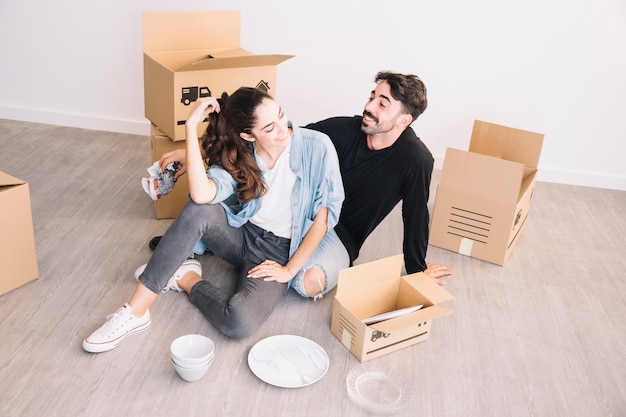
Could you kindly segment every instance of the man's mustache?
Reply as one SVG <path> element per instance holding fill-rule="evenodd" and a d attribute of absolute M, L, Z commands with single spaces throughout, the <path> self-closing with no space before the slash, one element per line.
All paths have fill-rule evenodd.
<path fill-rule="evenodd" d="M 363 116 L 367 116 L 367 117 L 372 119 L 377 123 L 379 119 L 370 112 L 366 110 L 363 111 Z"/>

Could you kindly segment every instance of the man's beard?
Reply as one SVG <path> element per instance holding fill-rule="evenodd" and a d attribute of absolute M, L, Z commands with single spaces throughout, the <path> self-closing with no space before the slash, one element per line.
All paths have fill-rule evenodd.
<path fill-rule="evenodd" d="M 362 122 L 361 127 L 362 132 L 368 135 L 372 135 L 382 133 L 390 132 L 393 128 L 394 123 L 392 121 L 389 125 L 381 124 L 379 123 L 379 119 L 368 111 L 364 111 L 362 116 L 366 116 L 372 120 L 373 124 L 368 125 Z"/>
<path fill-rule="evenodd" d="M 366 117 L 372 120 L 374 123 L 373 125 L 369 125 L 367 124 L 362 120 L 361 128 L 363 132 L 367 134 L 370 134 L 379 133 L 375 130 L 377 130 L 377 126 L 379 119 L 367 110 L 363 110 L 363 117 Z"/>

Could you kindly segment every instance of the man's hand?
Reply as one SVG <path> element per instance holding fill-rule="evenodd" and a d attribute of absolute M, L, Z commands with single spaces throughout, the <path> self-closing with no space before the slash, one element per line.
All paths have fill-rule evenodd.
<path fill-rule="evenodd" d="M 445 266 L 435 264 L 427 263 L 427 269 L 422 271 L 437 283 L 442 286 L 448 285 L 446 281 L 442 279 L 442 277 L 452 275 L 451 269 Z"/>

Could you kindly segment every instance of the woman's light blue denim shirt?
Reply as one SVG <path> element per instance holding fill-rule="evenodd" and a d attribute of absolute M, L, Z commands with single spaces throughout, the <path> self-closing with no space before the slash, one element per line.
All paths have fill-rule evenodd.
<path fill-rule="evenodd" d="M 327 226 L 328 230 L 333 229 L 338 221 L 344 197 L 344 192 L 336 150 L 327 135 L 313 130 L 298 127 L 289 122 L 289 127 L 293 129 L 290 159 L 290 167 L 296 175 L 296 182 L 292 192 L 292 207 L 293 219 L 290 249 L 290 258 L 294 254 L 313 223 L 316 214 L 322 206 L 328 208 L 328 217 Z M 263 198 L 253 200 L 244 204 L 240 203 L 235 193 L 236 183 L 228 172 L 217 166 L 213 166 L 207 172 L 207 176 L 215 181 L 217 193 L 211 204 L 220 203 L 224 207 L 229 224 L 234 227 L 240 227 L 248 221 L 260 208 Z"/>

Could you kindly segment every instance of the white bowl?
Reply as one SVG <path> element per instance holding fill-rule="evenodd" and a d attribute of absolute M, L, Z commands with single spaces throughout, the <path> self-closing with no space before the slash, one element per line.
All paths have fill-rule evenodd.
<path fill-rule="evenodd" d="M 212 340 L 206 336 L 195 334 L 189 334 L 177 338 L 171 343 L 170 348 L 171 357 L 176 360 L 177 363 L 183 365 L 195 365 L 203 363 L 214 356 L 214 344 Z"/>
<path fill-rule="evenodd" d="M 196 368 L 203 367 L 210 365 L 213 361 L 214 357 L 211 357 L 206 361 L 199 364 L 190 364 L 182 363 L 176 360 L 175 358 L 171 357 L 171 360 L 173 364 L 178 366 L 182 368 L 192 369 Z"/>
<path fill-rule="evenodd" d="M 200 380 L 207 372 L 211 365 L 212 361 L 205 365 L 193 368 L 189 368 L 178 366 L 172 359 L 172 364 L 176 371 L 183 380 L 190 382 L 194 382 Z"/>

